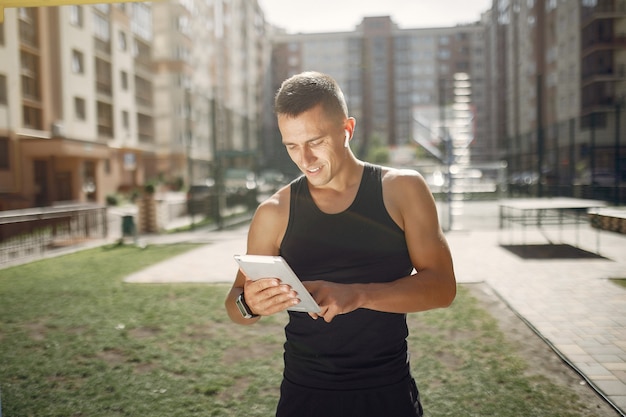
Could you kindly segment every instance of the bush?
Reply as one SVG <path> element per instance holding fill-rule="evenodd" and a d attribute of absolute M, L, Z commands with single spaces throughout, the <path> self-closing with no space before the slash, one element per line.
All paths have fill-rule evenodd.
<path fill-rule="evenodd" d="M 117 195 L 113 194 L 110 194 L 106 196 L 106 204 L 109 206 L 117 206 L 119 203 L 119 199 Z"/>

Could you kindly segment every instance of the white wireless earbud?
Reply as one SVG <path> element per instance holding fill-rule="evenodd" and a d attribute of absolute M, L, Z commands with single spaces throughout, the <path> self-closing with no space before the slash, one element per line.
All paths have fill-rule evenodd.
<path fill-rule="evenodd" d="M 345 138 L 344 147 L 348 147 L 350 138 L 350 134 L 346 129 L 345 134 Z"/>

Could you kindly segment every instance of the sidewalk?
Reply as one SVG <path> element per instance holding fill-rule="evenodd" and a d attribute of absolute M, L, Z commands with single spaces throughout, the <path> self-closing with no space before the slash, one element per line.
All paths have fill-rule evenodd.
<path fill-rule="evenodd" d="M 458 283 L 486 282 L 504 301 L 519 316 L 567 362 L 575 369 L 624 416 L 626 412 L 626 289 L 621 289 L 607 278 L 626 277 L 626 236 L 611 235 L 607 232 L 602 233 L 601 254 L 610 259 L 562 259 L 536 260 L 522 259 L 500 247 L 498 241 L 502 236 L 496 231 L 451 232 L 447 236 L 454 258 Z M 596 231 L 585 230 L 582 241 L 593 242 L 591 246 L 595 245 Z"/>

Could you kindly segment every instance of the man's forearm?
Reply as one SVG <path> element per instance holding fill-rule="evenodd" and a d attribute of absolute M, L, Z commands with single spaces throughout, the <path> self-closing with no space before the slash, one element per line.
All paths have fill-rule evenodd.
<path fill-rule="evenodd" d="M 455 298 L 456 292 L 456 283 L 453 275 L 438 272 L 430 270 L 423 270 L 416 274 L 401 278 L 395 281 L 388 283 L 355 284 L 362 297 L 362 307 L 374 310 L 395 313 L 404 313 L 424 311 L 449 306 Z"/>

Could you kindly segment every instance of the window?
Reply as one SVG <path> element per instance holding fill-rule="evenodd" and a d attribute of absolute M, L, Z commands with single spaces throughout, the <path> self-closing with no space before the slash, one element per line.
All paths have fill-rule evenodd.
<path fill-rule="evenodd" d="M 121 70 L 120 75 L 121 86 L 124 91 L 128 90 L 128 76 L 127 72 Z"/>
<path fill-rule="evenodd" d="M 174 22 L 174 26 L 176 30 L 182 34 L 189 36 L 191 36 L 191 24 L 190 19 L 186 16 L 179 16 L 175 18 Z"/>
<path fill-rule="evenodd" d="M 127 111 L 122 111 L 122 123 L 124 128 L 127 129 L 129 128 L 129 112 Z"/>
<path fill-rule="evenodd" d="M 42 118 L 41 109 L 34 107 L 24 105 L 23 108 L 23 122 L 24 126 L 28 128 L 37 129 L 42 130 Z"/>
<path fill-rule="evenodd" d="M 23 96 L 37 101 L 40 97 L 40 92 L 39 83 L 40 79 L 39 64 L 39 58 L 35 55 L 25 51 L 20 51 L 20 64 L 21 72 L 22 92 Z"/>
<path fill-rule="evenodd" d="M 96 86 L 99 93 L 105 94 L 110 96 L 112 93 L 112 71 L 110 63 L 100 58 L 95 58 L 96 82 Z"/>
<path fill-rule="evenodd" d="M 122 51 L 126 51 L 127 49 L 127 42 L 126 33 L 122 31 L 119 31 L 118 35 L 118 39 L 119 49 Z"/>
<path fill-rule="evenodd" d="M 73 5 L 71 6 L 70 7 L 70 23 L 75 26 L 79 27 L 83 27 L 83 10 L 81 6 L 77 5 Z"/>
<path fill-rule="evenodd" d="M 113 115 L 112 106 L 109 104 L 101 102 L 97 102 L 97 124 L 98 134 L 102 136 L 109 137 L 113 137 Z"/>
<path fill-rule="evenodd" d="M 93 15 L 94 31 L 94 36 L 101 41 L 108 42 L 110 38 L 110 31 L 109 22 L 107 18 L 103 16 L 96 12 L 95 11 Z"/>
<path fill-rule="evenodd" d="M 147 41 L 152 40 L 152 19 L 151 6 L 146 4 L 138 3 L 132 3 L 132 14 L 131 29 L 133 33 L 138 36 Z"/>
<path fill-rule="evenodd" d="M 84 74 L 84 58 L 82 53 L 76 50 L 72 50 L 72 69 L 73 73 L 78 74 Z"/>
<path fill-rule="evenodd" d="M 86 120 L 86 108 L 85 101 L 83 98 L 75 97 L 74 100 L 75 115 L 78 120 Z"/>
<path fill-rule="evenodd" d="M 39 47 L 39 40 L 38 9 L 33 7 L 19 8 L 19 31 L 20 41 L 25 44 L 32 47 Z"/>
<path fill-rule="evenodd" d="M 7 105 L 8 103 L 7 81 L 7 79 L 6 75 L 0 74 L 0 105 Z"/>
<path fill-rule="evenodd" d="M 0 137 L 0 170 L 7 170 L 10 168 L 9 147 L 9 139 L 6 137 Z"/>
<path fill-rule="evenodd" d="M 22 93 L 24 97 L 32 100 L 36 100 L 40 99 L 40 93 L 38 81 L 36 78 L 26 75 L 22 75 Z"/>
<path fill-rule="evenodd" d="M 145 106 L 152 106 L 152 84 L 146 79 L 135 75 L 135 96 L 137 104 Z"/>

